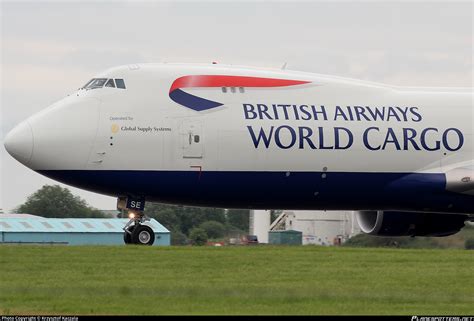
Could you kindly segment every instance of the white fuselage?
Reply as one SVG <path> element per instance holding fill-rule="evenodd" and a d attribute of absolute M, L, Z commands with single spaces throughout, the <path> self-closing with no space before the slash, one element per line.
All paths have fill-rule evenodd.
<path fill-rule="evenodd" d="M 281 70 L 267 70 L 213 65 L 161 64 L 116 67 L 95 78 L 124 79 L 126 89 L 107 87 L 80 90 L 30 118 L 13 131 L 6 145 L 12 155 L 32 169 L 66 183 L 110 195 L 137 195 L 163 202 L 230 207 L 343 209 L 385 209 L 463 213 L 474 213 L 474 186 L 473 89 L 455 89 L 403 88 L 327 76 Z"/>

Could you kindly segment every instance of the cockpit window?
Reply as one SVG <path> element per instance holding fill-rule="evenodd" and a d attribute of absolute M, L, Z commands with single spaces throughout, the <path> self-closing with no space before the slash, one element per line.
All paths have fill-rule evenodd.
<path fill-rule="evenodd" d="M 95 78 L 88 82 L 83 88 L 84 89 L 94 89 L 103 87 L 107 80 L 107 78 Z"/>
<path fill-rule="evenodd" d="M 115 80 L 117 87 L 117 88 L 126 89 L 125 84 L 123 79 L 115 79 Z"/>
<path fill-rule="evenodd" d="M 126 89 L 125 84 L 123 79 L 115 79 L 99 78 L 96 78 L 92 79 L 87 83 L 81 89 L 89 90 L 90 89 L 95 89 L 105 87 L 117 88 Z"/>
<path fill-rule="evenodd" d="M 83 87 L 80 88 L 84 89 L 87 88 L 95 79 L 92 79 L 86 83 Z"/>
<path fill-rule="evenodd" d="M 105 87 L 111 87 L 115 88 L 114 80 L 112 79 L 110 79 L 106 82 Z"/>

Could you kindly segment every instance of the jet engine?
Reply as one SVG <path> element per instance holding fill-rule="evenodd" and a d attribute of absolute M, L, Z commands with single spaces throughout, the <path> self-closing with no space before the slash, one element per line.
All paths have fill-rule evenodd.
<path fill-rule="evenodd" d="M 381 236 L 437 236 L 435 237 L 448 236 L 457 233 L 464 227 L 465 221 L 469 219 L 468 215 L 452 214 L 440 214 L 434 213 L 412 212 L 378 211 L 360 211 L 355 213 L 357 221 L 362 231 L 367 234 Z"/>

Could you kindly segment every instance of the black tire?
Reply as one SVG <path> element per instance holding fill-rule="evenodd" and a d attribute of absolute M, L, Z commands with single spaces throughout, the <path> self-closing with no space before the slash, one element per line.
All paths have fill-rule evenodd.
<path fill-rule="evenodd" d="M 149 226 L 143 225 L 138 225 L 133 231 L 131 236 L 131 240 L 133 244 L 144 245 L 151 245 L 154 243 L 155 235 L 153 231 Z"/>
<path fill-rule="evenodd" d="M 125 245 L 126 244 L 132 244 L 132 235 L 135 228 L 135 226 L 132 226 L 127 229 L 132 233 L 125 232 L 124 230 L 124 234 L 123 236 Z"/>

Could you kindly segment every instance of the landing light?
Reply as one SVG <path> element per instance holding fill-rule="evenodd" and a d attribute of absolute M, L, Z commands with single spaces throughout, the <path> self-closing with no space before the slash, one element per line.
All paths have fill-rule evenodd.
<path fill-rule="evenodd" d="M 131 219 L 135 218 L 135 213 L 131 212 L 129 212 L 128 217 Z"/>

